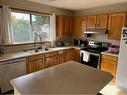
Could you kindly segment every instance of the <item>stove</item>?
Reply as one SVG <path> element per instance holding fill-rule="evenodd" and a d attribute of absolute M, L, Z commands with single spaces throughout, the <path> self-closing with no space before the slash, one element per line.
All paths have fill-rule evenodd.
<path fill-rule="evenodd" d="M 80 50 L 80 54 L 81 58 L 80 56 L 80 61 L 82 64 L 90 66 L 95 68 L 100 69 L 100 62 L 101 52 L 108 50 L 109 43 L 105 42 L 92 41 L 88 41 L 88 45 L 85 47 L 81 49 Z M 88 57 L 89 54 L 89 57 L 87 61 L 83 59 L 85 58 L 83 57 Z M 88 56 L 85 55 L 86 53 L 87 55 Z M 85 54 L 84 52 L 85 50 Z"/>

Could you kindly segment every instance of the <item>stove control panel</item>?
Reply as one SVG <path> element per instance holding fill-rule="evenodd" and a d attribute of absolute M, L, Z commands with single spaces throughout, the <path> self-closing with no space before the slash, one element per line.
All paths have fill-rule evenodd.
<path fill-rule="evenodd" d="M 88 45 L 90 46 L 103 47 L 108 47 L 109 45 L 109 43 L 105 42 L 93 41 L 89 41 Z"/>

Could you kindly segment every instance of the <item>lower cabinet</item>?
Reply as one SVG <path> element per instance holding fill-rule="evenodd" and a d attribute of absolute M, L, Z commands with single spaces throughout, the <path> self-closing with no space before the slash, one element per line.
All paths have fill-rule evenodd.
<path fill-rule="evenodd" d="M 75 61 L 80 62 L 80 49 L 78 47 L 76 50 L 75 48 L 76 54 L 75 53 L 76 57 L 75 55 Z"/>
<path fill-rule="evenodd" d="M 70 59 L 75 61 L 80 62 L 80 49 L 78 48 L 73 48 L 71 49 L 70 50 Z"/>
<path fill-rule="evenodd" d="M 44 60 L 45 68 L 46 68 L 57 65 L 58 63 L 57 52 L 48 52 L 50 53 L 45 53 L 44 56 Z"/>
<path fill-rule="evenodd" d="M 115 82 L 116 74 L 117 66 L 117 62 L 118 58 L 114 56 L 106 55 L 102 55 L 101 62 L 101 70 L 107 71 L 107 72 L 111 73 L 114 77 L 112 81 Z"/>
<path fill-rule="evenodd" d="M 75 48 L 71 48 L 73 49 L 70 49 L 70 60 L 75 60 L 76 53 L 76 49 Z"/>
<path fill-rule="evenodd" d="M 27 73 L 30 73 L 35 72 L 41 70 L 45 68 L 51 67 L 56 65 L 64 63 L 68 61 L 73 60 L 79 62 L 80 62 L 80 49 L 70 48 L 72 49 L 66 49 L 52 52 L 48 52 L 43 54 L 38 54 L 30 56 L 27 58 Z"/>
<path fill-rule="evenodd" d="M 70 49 L 65 49 L 67 50 L 62 50 L 58 51 L 58 60 L 59 64 L 72 60 L 70 58 Z"/>
<path fill-rule="evenodd" d="M 28 57 L 27 64 L 27 72 L 30 73 L 38 71 L 44 69 L 44 54 L 39 54 L 37 55 L 33 55 Z"/>

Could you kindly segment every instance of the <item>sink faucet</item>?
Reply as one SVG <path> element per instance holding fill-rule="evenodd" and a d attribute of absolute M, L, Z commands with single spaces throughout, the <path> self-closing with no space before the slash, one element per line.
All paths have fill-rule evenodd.
<path fill-rule="evenodd" d="M 39 42 L 42 42 L 42 37 L 38 34 L 40 33 L 35 32 L 34 35 L 34 46 L 35 52 L 39 52 L 37 51 L 42 48 L 41 44 L 42 45 L 41 43 L 37 43 L 37 39 L 39 38 Z M 39 46 L 37 45 L 40 44 Z"/>

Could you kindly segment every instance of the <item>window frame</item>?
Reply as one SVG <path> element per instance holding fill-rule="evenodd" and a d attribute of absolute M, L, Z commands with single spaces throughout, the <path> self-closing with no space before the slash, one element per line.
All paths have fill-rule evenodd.
<path fill-rule="evenodd" d="M 11 8 L 11 10 L 10 15 L 11 13 L 12 12 L 19 13 L 29 14 L 30 18 L 30 23 L 31 33 L 33 29 L 32 28 L 32 15 L 43 16 L 49 16 L 51 15 L 47 13 L 43 13 L 34 11 L 23 10 L 21 9 L 17 9 L 13 8 L 15 9 Z M 13 43 L 10 45 L 24 45 L 29 44 L 42 43 L 51 43 L 51 40 L 47 41 L 38 42 L 34 42 L 34 40 L 32 41 L 31 39 L 31 42 L 27 42 L 15 43 L 13 42 L 13 38 L 12 37 L 13 37 L 12 33 L 11 33 L 11 37 L 12 41 L 11 43 Z M 11 21 L 10 19 L 10 26 L 12 22 Z M 11 31 L 9 31 L 12 32 L 12 30 L 11 28 Z M 10 18 L 11 20 L 11 17 Z M 51 38 L 50 37 L 50 39 L 51 39 Z"/>

